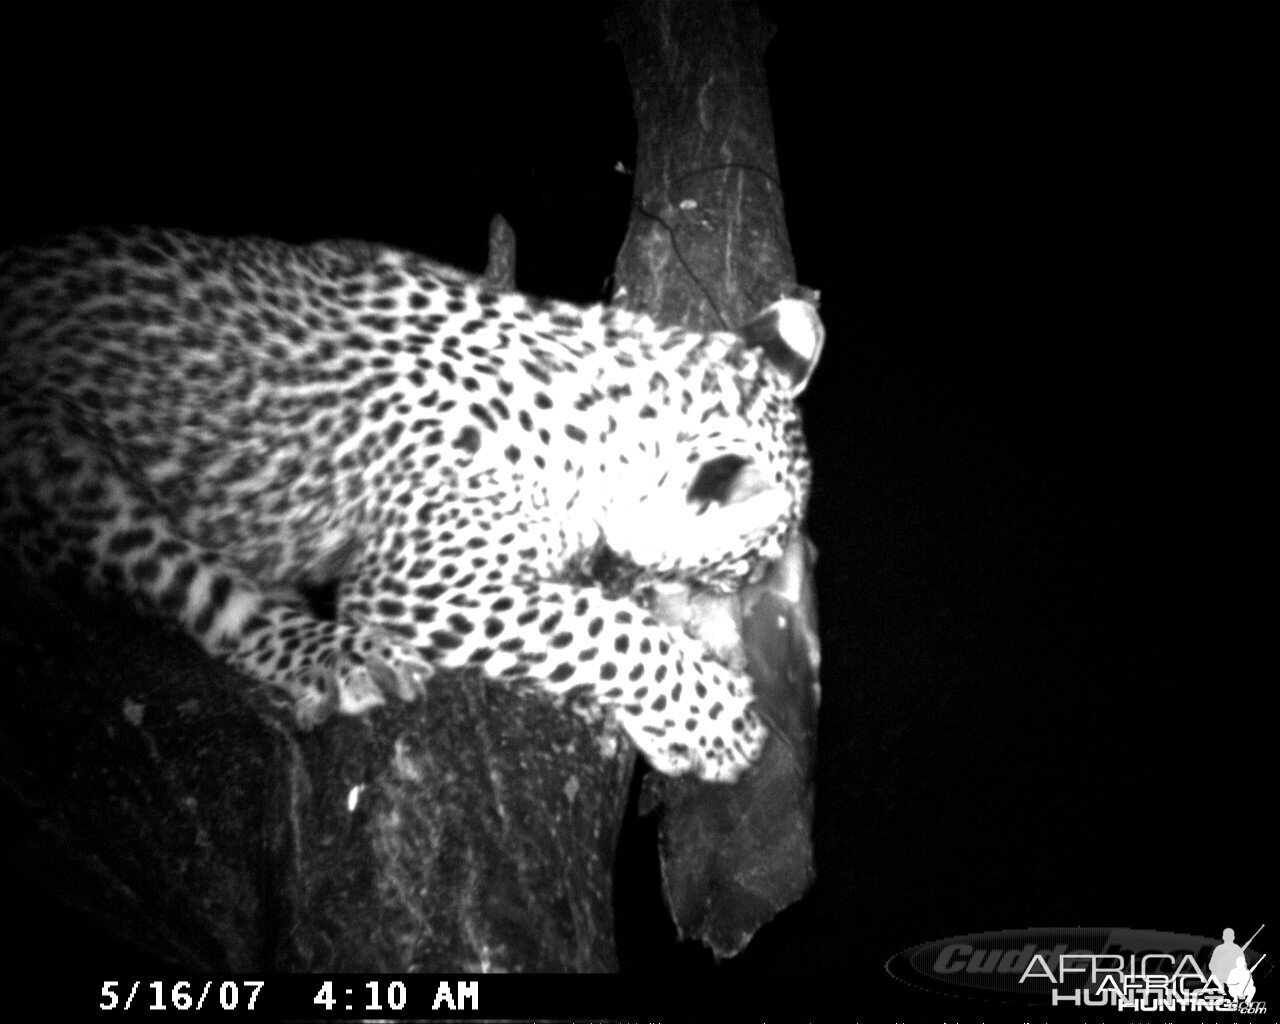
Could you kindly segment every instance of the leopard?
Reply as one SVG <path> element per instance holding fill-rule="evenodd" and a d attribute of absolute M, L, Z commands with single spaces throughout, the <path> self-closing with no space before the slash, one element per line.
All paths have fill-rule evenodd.
<path fill-rule="evenodd" d="M 0 256 L 0 547 L 27 573 L 125 600 L 194 638 L 210 655 L 283 699 L 300 728 L 423 696 L 444 669 L 476 669 L 484 677 L 584 702 L 613 720 L 659 773 L 732 783 L 758 761 L 768 736 L 745 664 L 655 614 L 648 596 L 664 585 L 730 594 L 759 579 L 803 525 L 812 477 L 798 401 L 817 363 L 825 334 L 813 302 L 783 296 L 736 329 L 692 330 L 610 302 L 587 306 L 530 296 L 404 249 L 355 241 L 284 242 L 262 237 L 215 238 L 171 228 L 85 229 L 17 246 Z M 304 595 L 325 586 L 334 594 L 331 614 L 322 614 Z"/>

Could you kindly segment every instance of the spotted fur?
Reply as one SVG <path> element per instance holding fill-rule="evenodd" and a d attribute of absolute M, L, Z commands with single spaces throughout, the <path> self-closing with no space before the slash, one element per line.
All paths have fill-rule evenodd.
<path fill-rule="evenodd" d="M 475 666 L 495 677 L 529 680 L 554 693 L 586 694 L 616 714 L 641 751 L 663 772 L 733 780 L 758 754 L 765 736 L 744 671 L 718 661 L 693 637 L 656 621 L 644 607 L 649 588 L 674 581 L 729 591 L 762 571 L 803 516 L 810 474 L 794 399 L 815 361 L 823 334 L 811 307 L 780 302 L 738 334 L 670 330 L 625 310 L 530 300 L 406 252 L 349 242 L 294 246 L 266 240 L 214 240 L 183 233 L 89 231 L 0 257 L 0 538 L 31 570 L 117 591 L 181 624 L 214 655 L 293 696 L 300 724 L 315 724 L 333 709 L 360 714 L 392 692 L 407 699 L 422 691 L 436 666 Z M 337 583 L 337 617 L 321 619 L 296 597 L 298 587 Z M 591 571 L 604 558 L 626 586 L 600 586 Z"/>

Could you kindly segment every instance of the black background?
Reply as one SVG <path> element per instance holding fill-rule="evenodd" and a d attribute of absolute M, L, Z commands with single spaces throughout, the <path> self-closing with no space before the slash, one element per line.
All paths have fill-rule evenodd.
<path fill-rule="evenodd" d="M 1239 112 L 1261 80 L 1247 26 L 1068 20 L 1068 15 L 896 23 L 787 4 L 768 9 L 781 26 L 767 61 L 789 226 L 801 283 L 821 290 L 828 348 L 803 404 L 816 469 L 810 528 L 818 547 L 824 688 L 817 779 L 817 884 L 722 973 L 808 972 L 847 987 L 849 1007 L 913 998 L 882 966 L 898 950 L 945 935 L 1041 925 L 1125 925 L 1207 935 L 1274 922 L 1273 847 L 1262 837 L 1274 809 L 1273 735 L 1259 641 L 1273 616 L 1269 566 L 1257 527 L 1263 516 L 1263 333 L 1236 313 L 1242 285 L 1226 268 L 1260 229 L 1248 180 L 1250 127 Z M 538 5 L 446 18 L 428 4 L 413 13 L 310 10 L 305 21 L 178 6 L 127 22 L 12 25 L 4 44 L 4 239 L 91 222 L 151 222 L 299 240 L 353 235 L 407 247 L 474 269 L 484 266 L 488 217 L 500 210 L 517 230 L 521 288 L 586 302 L 600 299 L 629 214 L 634 127 L 620 56 L 602 43 L 599 7 Z M 659 904 L 650 830 L 632 824 L 621 874 L 620 946 L 624 969 L 690 972 L 712 970 L 708 954 L 676 943 Z"/>

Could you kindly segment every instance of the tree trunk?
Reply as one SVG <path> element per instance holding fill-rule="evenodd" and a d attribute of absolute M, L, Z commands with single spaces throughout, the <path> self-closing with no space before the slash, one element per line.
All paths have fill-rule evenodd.
<path fill-rule="evenodd" d="M 658 321 L 711 330 L 737 327 L 770 302 L 784 296 L 816 300 L 815 294 L 798 287 L 786 230 L 764 66 L 765 47 L 773 32 L 754 6 L 728 2 L 700 3 L 651 2 L 619 6 L 610 27 L 621 45 L 633 93 L 638 134 L 632 219 L 617 262 L 615 301 L 651 313 Z M 661 806 L 660 853 L 665 896 L 681 937 L 700 940 L 721 958 L 742 950 L 761 925 L 802 895 L 812 883 L 812 764 L 816 737 L 818 643 L 810 545 L 797 537 L 784 560 L 764 582 L 722 602 L 711 599 L 706 617 L 736 621 L 748 657 L 759 707 L 772 732 L 762 762 L 731 788 L 649 777 L 644 801 L 650 811 Z"/>

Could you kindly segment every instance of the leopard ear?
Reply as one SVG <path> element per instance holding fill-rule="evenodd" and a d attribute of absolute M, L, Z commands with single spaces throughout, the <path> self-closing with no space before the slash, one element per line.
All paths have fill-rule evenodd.
<path fill-rule="evenodd" d="M 737 330 L 747 348 L 759 348 L 767 360 L 792 382 L 792 395 L 799 395 L 804 389 L 815 367 L 824 342 L 825 333 L 815 305 L 798 299 L 782 299 L 765 308 L 757 317 Z"/>

